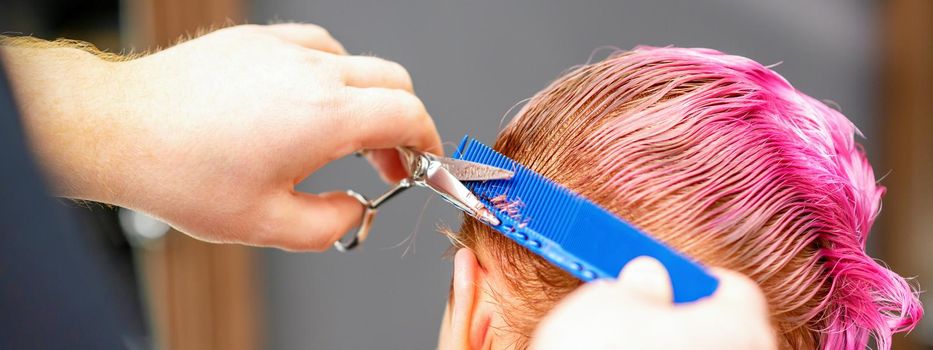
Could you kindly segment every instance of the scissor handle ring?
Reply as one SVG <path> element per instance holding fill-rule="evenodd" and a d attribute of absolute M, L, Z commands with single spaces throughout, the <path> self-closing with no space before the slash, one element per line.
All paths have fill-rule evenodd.
<path fill-rule="evenodd" d="M 337 251 L 346 252 L 354 249 L 360 245 L 368 237 L 372 224 L 377 212 L 376 206 L 362 195 L 352 190 L 347 190 L 347 194 L 360 202 L 364 206 L 364 211 L 362 215 L 361 222 L 356 233 L 349 242 L 345 243 L 341 240 L 334 241 L 334 246 Z"/>

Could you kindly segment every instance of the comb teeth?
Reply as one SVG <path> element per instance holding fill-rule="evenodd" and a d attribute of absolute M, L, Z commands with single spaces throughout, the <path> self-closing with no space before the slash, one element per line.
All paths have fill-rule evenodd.
<path fill-rule="evenodd" d="M 505 194 L 508 202 L 520 201 L 524 204 L 519 210 L 518 217 L 494 210 L 494 214 L 500 219 L 501 224 L 491 227 L 521 245 L 584 281 L 589 281 L 600 278 L 615 278 L 627 262 L 639 256 L 651 256 L 663 264 L 667 270 L 672 283 L 674 302 L 689 302 L 711 295 L 718 285 L 718 281 L 701 266 L 645 234 L 615 215 L 578 194 L 536 173 L 466 135 L 455 153 L 456 158 L 494 166 L 515 171 L 511 180 L 471 181 L 464 184 L 490 208 L 494 207 L 489 200 Z"/>

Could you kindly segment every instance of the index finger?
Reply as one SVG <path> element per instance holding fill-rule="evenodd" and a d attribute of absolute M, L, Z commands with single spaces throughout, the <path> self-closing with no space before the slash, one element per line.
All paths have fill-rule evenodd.
<path fill-rule="evenodd" d="M 354 145 L 360 149 L 342 150 L 346 153 L 364 149 L 389 149 L 401 146 L 439 155 L 444 154 L 440 138 L 434 123 L 421 101 L 412 93 L 400 89 L 346 87 L 347 95 L 343 112 L 346 122 L 350 123 L 351 132 L 335 135 L 341 143 Z M 341 157 L 347 154 L 337 154 L 336 157 Z"/>

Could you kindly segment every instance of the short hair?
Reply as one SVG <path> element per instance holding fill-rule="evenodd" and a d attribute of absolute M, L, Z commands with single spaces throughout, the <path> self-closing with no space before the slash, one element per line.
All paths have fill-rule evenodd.
<path fill-rule="evenodd" d="M 724 267 L 743 273 L 756 282 L 766 294 L 772 322 L 786 348 L 863 349 L 873 335 L 879 347 L 889 349 L 892 333 L 912 329 L 922 316 L 922 308 L 912 287 L 901 277 L 866 255 L 866 241 L 885 189 L 878 184 L 861 147 L 853 140 L 858 129 L 839 112 L 797 90 L 774 71 L 752 60 L 707 49 L 637 47 L 630 51 L 614 53 L 603 61 L 574 68 L 534 96 L 500 134 L 493 148 L 539 173 L 591 199 L 660 240 L 708 266 Z M 526 337 L 546 311 L 581 282 L 474 220 L 467 217 L 457 238 L 462 244 L 499 261 L 516 301 L 501 300 L 513 331 Z"/>

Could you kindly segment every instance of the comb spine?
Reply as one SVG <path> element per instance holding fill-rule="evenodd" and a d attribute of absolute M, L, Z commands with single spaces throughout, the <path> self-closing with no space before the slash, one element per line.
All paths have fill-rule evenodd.
<path fill-rule="evenodd" d="M 501 221 L 500 225 L 491 227 L 517 243 L 584 281 L 589 281 L 598 278 L 615 278 L 625 263 L 638 256 L 645 255 L 657 258 L 667 269 L 671 280 L 675 303 L 688 302 L 710 295 L 717 287 L 718 281 L 706 272 L 701 266 L 638 230 L 633 226 L 582 196 L 526 168 L 474 139 L 470 139 L 464 152 L 459 152 L 462 159 L 515 170 L 515 174 L 512 179 L 469 183 L 468 187 L 475 192 L 485 194 L 479 198 L 485 205 L 493 207 L 487 199 L 499 194 L 506 194 L 509 198 L 524 197 L 527 211 L 532 216 L 529 225 L 522 225 L 511 217 L 497 211 L 492 211 Z"/>

